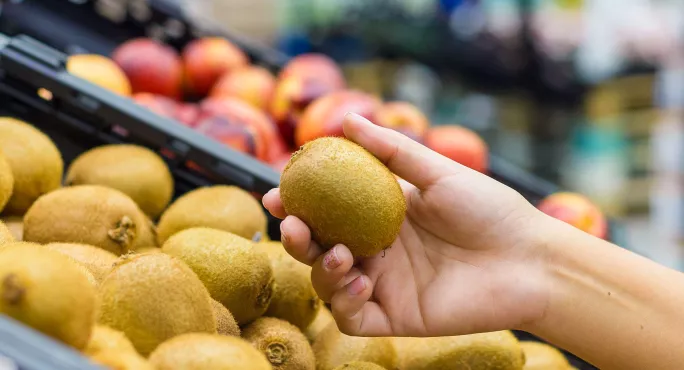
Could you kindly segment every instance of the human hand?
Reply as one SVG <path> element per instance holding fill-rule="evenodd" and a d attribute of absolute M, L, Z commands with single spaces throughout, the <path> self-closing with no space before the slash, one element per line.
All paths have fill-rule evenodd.
<path fill-rule="evenodd" d="M 347 114 L 344 124 L 344 136 L 365 148 L 386 164 L 389 169 L 404 180 L 400 180 L 407 202 L 407 214 L 398 237 L 390 248 L 376 256 L 355 261 L 349 250 L 343 245 L 337 245 L 326 252 L 312 239 L 309 228 L 296 217 L 287 215 L 280 200 L 278 188 L 272 190 L 262 198 L 265 206 L 274 216 L 285 219 L 281 222 L 282 242 L 288 252 L 299 261 L 312 266 L 312 283 L 320 298 L 331 303 L 333 315 L 342 333 L 359 336 L 429 336 L 454 335 L 517 328 L 542 316 L 546 303 L 547 289 L 544 277 L 544 233 L 539 230 L 540 213 L 517 192 L 490 178 L 450 160 L 397 132 L 378 126 L 355 114 Z"/>

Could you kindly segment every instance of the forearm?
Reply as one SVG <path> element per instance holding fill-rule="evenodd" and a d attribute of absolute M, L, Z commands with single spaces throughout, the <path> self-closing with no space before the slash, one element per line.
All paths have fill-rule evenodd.
<path fill-rule="evenodd" d="M 544 316 L 530 327 L 525 329 L 581 357 L 602 369 L 681 369 L 684 363 L 684 275 L 604 241 L 594 238 L 558 221 L 546 219 L 552 237 L 545 247 L 549 280 L 549 297 Z"/>

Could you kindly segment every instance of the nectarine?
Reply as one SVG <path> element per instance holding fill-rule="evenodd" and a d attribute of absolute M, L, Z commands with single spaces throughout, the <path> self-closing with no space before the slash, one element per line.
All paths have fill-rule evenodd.
<path fill-rule="evenodd" d="M 183 50 L 182 55 L 187 87 L 192 92 L 199 95 L 206 95 L 222 75 L 242 67 L 246 66 L 249 62 L 247 55 L 239 48 L 228 40 L 217 37 L 206 37 L 190 42 Z"/>
<path fill-rule="evenodd" d="M 223 117 L 232 123 L 252 128 L 258 136 L 258 140 L 265 149 L 267 154 L 257 153 L 257 158 L 267 161 L 280 155 L 284 150 L 281 140 L 278 135 L 276 127 L 269 117 L 265 114 L 247 103 L 236 98 L 226 97 L 215 97 L 208 98 L 201 102 L 200 107 L 202 115 L 211 115 Z"/>
<path fill-rule="evenodd" d="M 428 129 L 424 138 L 424 144 L 433 150 L 463 165 L 483 173 L 487 171 L 488 163 L 488 146 L 478 134 L 467 128 L 455 125 L 445 125 L 433 127 Z"/>
<path fill-rule="evenodd" d="M 196 124 L 195 129 L 199 132 L 238 151 L 245 153 L 258 158 L 266 158 L 266 149 L 255 130 L 251 127 L 232 121 L 226 117 L 218 116 L 209 116 L 202 119 Z"/>
<path fill-rule="evenodd" d="M 333 84 L 320 77 L 310 76 L 300 76 L 293 74 L 278 81 L 271 103 L 271 114 L 277 124 L 282 137 L 288 145 L 292 146 L 295 144 L 294 133 L 303 113 L 312 102 L 317 99 L 340 89 L 339 85 Z"/>
<path fill-rule="evenodd" d="M 344 88 L 346 85 L 343 72 L 334 60 L 324 54 L 316 53 L 305 53 L 292 58 L 280 72 L 278 78 L 285 79 L 290 76 L 307 77 L 315 77 L 320 80 L 324 81 L 327 85 L 336 87 L 339 89 Z"/>
<path fill-rule="evenodd" d="M 569 192 L 558 192 L 547 197 L 538 205 L 538 209 L 547 214 L 599 238 L 606 238 L 608 229 L 606 218 L 599 208 L 583 195 Z"/>
<path fill-rule="evenodd" d="M 381 106 L 375 113 L 375 123 L 381 126 L 393 129 L 402 133 L 420 142 L 429 126 L 429 119 L 421 112 L 419 108 L 410 103 L 397 101 L 398 102 L 388 102 Z"/>
<path fill-rule="evenodd" d="M 263 111 L 267 110 L 271 100 L 275 87 L 275 79 L 271 73 L 266 69 L 258 66 L 248 66 L 225 74 L 221 77 L 211 90 L 209 95 L 212 97 L 232 97 L 240 99 Z"/>
<path fill-rule="evenodd" d="M 131 85 L 126 75 L 120 67 L 112 60 L 104 56 L 91 54 L 70 55 L 67 60 L 66 67 L 68 72 L 106 89 L 123 96 L 131 96 Z"/>
<path fill-rule="evenodd" d="M 295 142 L 297 146 L 301 146 L 314 139 L 326 136 L 344 136 L 342 125 L 344 115 L 348 112 L 354 112 L 373 121 L 374 114 L 381 105 L 380 99 L 372 95 L 356 90 L 341 90 L 343 91 L 334 92 L 318 99 L 311 104 L 305 111 L 300 120 L 296 128 L 295 135 Z"/>
<path fill-rule="evenodd" d="M 127 41 L 115 49 L 111 58 L 119 65 L 130 81 L 133 93 L 146 92 L 162 95 L 176 99 L 180 97 L 182 81 L 182 67 L 180 59 L 176 51 L 170 47 L 148 38 L 140 38 Z"/>
<path fill-rule="evenodd" d="M 175 101 L 165 96 L 148 93 L 137 93 L 132 96 L 132 98 L 135 102 L 145 107 L 159 115 L 171 118 L 175 118 L 176 116 L 177 105 Z"/>

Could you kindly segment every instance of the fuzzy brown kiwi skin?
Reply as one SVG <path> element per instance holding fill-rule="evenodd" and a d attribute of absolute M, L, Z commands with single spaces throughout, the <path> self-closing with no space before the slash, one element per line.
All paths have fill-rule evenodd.
<path fill-rule="evenodd" d="M 67 186 L 88 184 L 106 186 L 120 191 L 131 197 L 150 218 L 156 219 L 168 205 L 171 199 L 174 188 L 173 178 L 164 160 L 156 153 L 144 147 L 126 144 L 114 144 L 96 147 L 82 154 L 73 161 L 67 171 L 65 182 Z M 136 181 L 129 181 L 132 177 Z"/>
<path fill-rule="evenodd" d="M 61 187 L 64 165 L 61 154 L 56 146 L 48 136 L 28 123 L 9 117 L 0 117 L 0 148 L 12 170 L 14 179 L 13 192 L 3 211 L 3 215 L 23 215 L 39 197 Z"/>
<path fill-rule="evenodd" d="M 311 229 L 312 237 L 326 250 L 337 244 L 345 244 L 355 257 L 372 257 L 389 247 L 396 239 L 405 217 L 407 207 L 405 198 L 397 180 L 389 169 L 373 155 L 357 144 L 343 138 L 325 137 L 310 141 L 294 154 L 281 175 L 280 194 L 283 205 L 287 213 L 301 219 Z"/>
<path fill-rule="evenodd" d="M 275 370 L 315 370 L 315 358 L 312 349 L 305 336 L 293 325 L 283 320 L 267 317 L 262 317 L 253 322 L 244 329 L 242 336 L 264 354 Z"/>
<path fill-rule="evenodd" d="M 99 247 L 118 255 L 126 253 L 138 244 L 142 229 L 149 221 L 131 198 L 117 190 L 95 185 L 80 185 L 57 190 L 40 197 L 31 207 L 24 217 L 24 240 L 43 244 L 54 243 L 74 243 L 87 244 Z"/>

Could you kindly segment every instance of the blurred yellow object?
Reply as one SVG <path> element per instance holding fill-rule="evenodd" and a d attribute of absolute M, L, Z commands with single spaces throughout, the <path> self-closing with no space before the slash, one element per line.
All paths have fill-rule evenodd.
<path fill-rule="evenodd" d="M 531 341 L 521 341 L 520 344 L 525 355 L 525 363 L 524 370 L 569 370 L 573 369 L 565 357 L 560 351 L 553 347 L 543 343 Z"/>
<path fill-rule="evenodd" d="M 68 72 L 120 95 L 127 96 L 131 96 L 131 86 L 129 81 L 125 74 L 115 62 L 108 58 L 100 55 L 90 54 L 69 55 L 66 66 Z"/>

